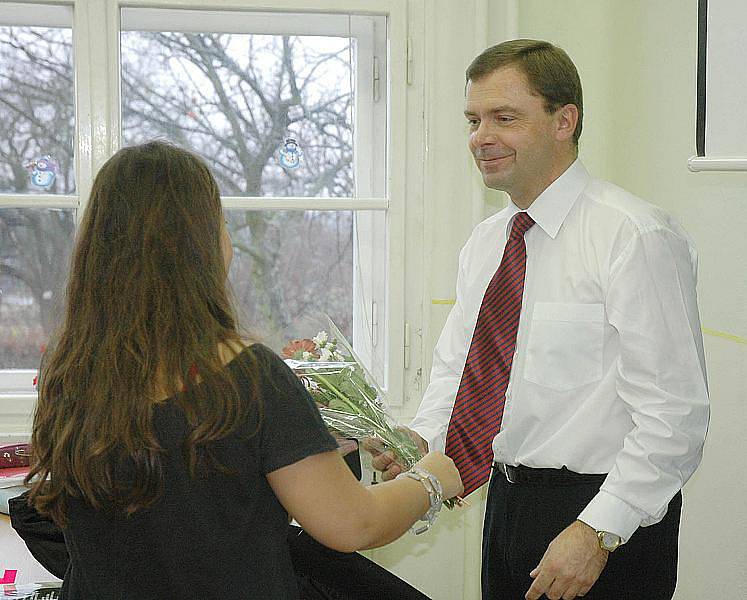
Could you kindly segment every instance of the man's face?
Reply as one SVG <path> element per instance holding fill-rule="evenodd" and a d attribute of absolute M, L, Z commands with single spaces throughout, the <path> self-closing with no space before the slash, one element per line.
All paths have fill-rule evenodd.
<path fill-rule="evenodd" d="M 563 171 L 557 172 L 558 164 L 571 147 L 566 129 L 572 124 L 564 123 L 563 108 L 550 115 L 545 111 L 543 98 L 532 90 L 524 74 L 514 66 L 505 66 L 476 81 L 471 81 L 467 84 L 465 114 L 470 126 L 469 147 L 487 187 L 507 192 L 518 207 L 525 208 Z"/>

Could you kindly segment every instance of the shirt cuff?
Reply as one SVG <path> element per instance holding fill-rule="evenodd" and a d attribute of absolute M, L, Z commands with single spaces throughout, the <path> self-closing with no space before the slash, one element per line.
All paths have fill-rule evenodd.
<path fill-rule="evenodd" d="M 445 448 L 445 434 L 443 431 L 443 427 L 436 423 L 432 424 L 421 418 L 416 417 L 408 426 L 419 435 L 427 442 L 429 451 L 439 451 L 444 452 Z"/>
<path fill-rule="evenodd" d="M 623 543 L 627 542 L 643 521 L 643 516 L 637 509 L 615 496 L 601 489 L 576 519 L 585 523 L 597 531 L 605 531 L 616 534 L 622 539 Z"/>

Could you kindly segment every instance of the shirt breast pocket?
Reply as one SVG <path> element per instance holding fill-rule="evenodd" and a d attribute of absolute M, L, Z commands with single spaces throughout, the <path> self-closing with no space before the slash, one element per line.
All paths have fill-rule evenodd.
<path fill-rule="evenodd" d="M 560 391 L 566 391 L 592 383 L 601 379 L 603 367 L 604 319 L 604 304 L 554 303 L 536 303 L 533 312 L 524 368 L 524 378 L 531 382 Z"/>

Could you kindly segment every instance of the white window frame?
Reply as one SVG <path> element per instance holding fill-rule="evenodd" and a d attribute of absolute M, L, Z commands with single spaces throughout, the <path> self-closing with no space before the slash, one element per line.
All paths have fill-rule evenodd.
<path fill-rule="evenodd" d="M 355 278 L 355 290 L 367 299 L 367 305 L 354 315 L 354 343 L 371 357 L 377 375 L 385 375 L 390 404 L 401 407 L 404 396 L 405 295 L 404 230 L 407 149 L 403 139 L 391 142 L 391 132 L 406 132 L 407 74 L 407 2 L 402 0 L 133 0 L 17 0 L 12 4 L 24 8 L 17 24 L 51 24 L 43 18 L 59 11 L 37 6 L 73 7 L 73 42 L 76 95 L 76 127 L 75 154 L 76 194 L 67 196 L 45 195 L 0 195 L 0 207 L 51 207 L 76 209 L 80 220 L 90 191 L 94 174 L 120 146 L 121 136 L 120 123 L 119 37 L 121 8 L 195 9 L 212 12 L 235 11 L 336 14 L 345 13 L 386 17 L 386 28 L 376 27 L 374 20 L 358 19 L 351 33 L 361 34 L 367 26 L 373 29 L 372 41 L 385 42 L 386 54 L 377 57 L 381 76 L 380 103 L 367 111 L 371 116 L 371 123 L 359 120 L 356 124 L 356 179 L 360 194 L 352 198 L 262 198 L 225 197 L 224 207 L 254 210 L 331 210 L 376 211 L 385 213 L 385 236 L 381 230 L 380 220 L 360 212 L 355 234 L 357 255 L 354 263 L 374 266 L 360 269 Z M 0 374 L 0 411 L 0 434 L 10 426 L 8 418 L 18 413 L 19 402 L 26 402 L 30 409 L 19 419 L 11 418 L 17 428 L 27 428 L 30 421 L 32 391 L 11 390 L 11 373 Z M 386 135 L 386 142 L 374 145 L 382 149 L 380 156 L 370 155 L 370 160 L 358 160 L 364 150 L 358 138 L 359 128 L 361 134 Z M 385 112 L 387 121 L 385 132 L 375 125 L 376 110 Z M 375 343 L 366 344 L 365 323 L 374 324 Z M 359 65 L 363 65 L 361 54 L 373 51 L 359 42 Z M 365 85 L 358 80 L 356 97 L 363 99 Z M 374 255 L 387 257 L 383 263 L 371 260 Z M 294 25 L 292 17 L 285 23 L 289 28 Z M 6 8 L 0 5 L 0 21 Z"/>
<path fill-rule="evenodd" d="M 37 396 L 33 386 L 36 369 L 0 369 L 0 441 L 11 439 L 30 431 L 32 409 Z M 7 25 L 72 28 L 74 53 L 77 59 L 77 52 L 75 36 L 75 11 L 71 3 L 53 1 L 33 4 L 19 1 L 0 5 L 0 24 Z M 76 181 L 76 194 L 0 194 L 0 208 L 49 208 L 78 209 L 79 205 L 81 176 L 85 171 L 85 166 L 81 167 L 81 150 L 77 134 L 79 108 L 76 104 L 76 134 L 74 142 L 78 144 L 75 149 L 76 161 L 75 171 Z M 78 66 L 74 59 L 76 86 L 80 84 Z"/>

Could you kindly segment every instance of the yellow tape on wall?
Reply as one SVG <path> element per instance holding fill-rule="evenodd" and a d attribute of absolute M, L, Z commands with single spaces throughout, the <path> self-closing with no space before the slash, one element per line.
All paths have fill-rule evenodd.
<path fill-rule="evenodd" d="M 702 330 L 704 334 L 713 336 L 728 340 L 735 342 L 739 344 L 743 344 L 747 345 L 747 338 L 742 337 L 732 334 L 715 330 L 709 328 L 703 327 Z"/>

